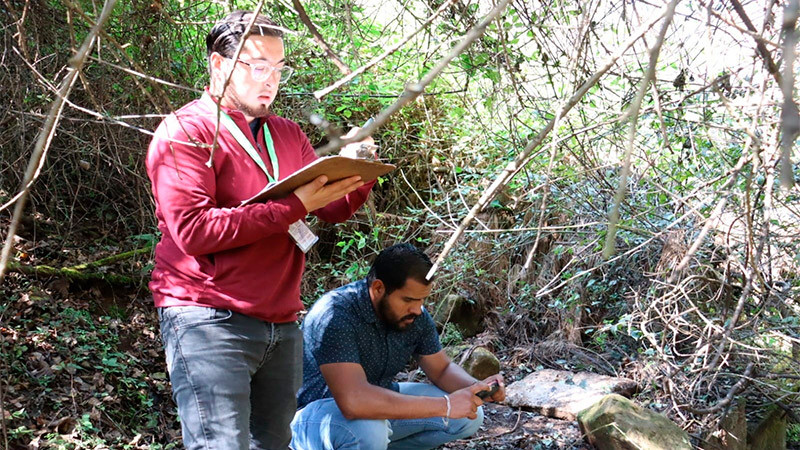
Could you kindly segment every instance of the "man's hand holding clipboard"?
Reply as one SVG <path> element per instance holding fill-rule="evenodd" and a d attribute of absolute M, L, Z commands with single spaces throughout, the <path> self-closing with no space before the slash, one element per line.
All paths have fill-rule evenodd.
<path fill-rule="evenodd" d="M 294 191 L 310 212 L 336 199 L 340 198 L 364 184 L 390 172 L 395 169 L 395 165 L 382 163 L 373 160 L 376 147 L 373 139 L 369 137 L 363 141 L 349 144 L 343 148 L 339 156 L 329 156 L 320 158 L 289 176 L 275 183 L 271 183 L 255 196 L 242 202 L 242 205 L 285 197 Z M 370 152 L 373 157 L 368 159 L 359 157 L 358 152 L 363 153 L 365 149 Z M 351 136 L 358 132 L 359 128 L 353 128 L 345 137 Z"/>

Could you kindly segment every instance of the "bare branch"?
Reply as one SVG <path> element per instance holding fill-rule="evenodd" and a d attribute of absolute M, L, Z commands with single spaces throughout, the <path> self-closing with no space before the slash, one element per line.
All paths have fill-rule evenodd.
<path fill-rule="evenodd" d="M 408 35 L 401 39 L 399 43 L 388 49 L 378 56 L 374 58 L 364 65 L 337 81 L 329 87 L 316 91 L 314 94 L 318 100 L 339 87 L 346 83 L 375 65 L 399 49 L 409 41 L 414 36 L 431 24 L 435 18 L 439 16 L 446 8 L 457 0 L 446 0 L 440 7 L 430 18 L 417 29 Z M 299 0 L 292 0 L 296 2 Z"/>
<path fill-rule="evenodd" d="M 54 99 L 47 119 L 39 134 L 23 180 L 22 194 L 17 200 L 4 248 L 0 257 L 0 285 L 3 282 L 6 268 L 13 245 L 17 227 L 22 216 L 30 187 L 36 180 L 45 161 L 48 149 L 54 135 L 66 99 L 69 95 L 91 49 L 94 42 L 105 23 L 109 18 L 116 0 L 107 0 L 100 16 L 85 39 L 81 47 L 74 56 L 70 58 L 68 72 L 62 81 L 58 96 Z"/>
<path fill-rule="evenodd" d="M 726 407 L 732 402 L 736 395 L 742 391 L 746 387 L 749 382 L 755 367 L 755 363 L 749 362 L 741 378 L 729 391 L 725 398 L 721 400 L 714 406 L 707 408 L 701 408 L 687 407 L 687 410 L 695 414 L 710 414 L 721 410 Z"/>
<path fill-rule="evenodd" d="M 798 40 L 798 32 L 796 28 L 800 7 L 798 0 L 789 0 L 784 12 L 783 24 L 784 44 L 783 42 L 784 67 L 783 78 L 780 84 L 784 99 L 781 115 L 781 126 L 782 130 L 781 139 L 782 154 L 781 159 L 780 180 L 782 188 L 788 191 L 794 184 L 791 156 L 793 146 L 796 138 L 800 132 L 800 115 L 797 104 L 793 101 L 794 79 L 794 64 L 796 57 L 796 48 Z"/>
<path fill-rule="evenodd" d="M 781 76 L 777 66 L 773 60 L 770 53 L 765 44 L 761 41 L 757 40 L 756 42 L 757 50 L 767 67 L 769 73 L 772 74 L 776 81 L 781 85 Z M 749 31 L 755 34 L 757 31 L 740 2 L 737 0 L 730 0 L 733 7 L 742 20 Z"/>
<path fill-rule="evenodd" d="M 754 39 L 757 43 L 761 43 L 766 47 L 767 45 L 772 48 L 779 48 L 779 44 L 776 43 L 769 40 L 754 30 L 751 30 L 747 28 L 743 28 L 734 22 L 733 22 L 732 18 L 723 17 L 719 12 L 715 11 L 711 7 L 712 3 L 710 2 L 706 3 L 704 0 L 700 0 L 699 3 L 707 8 L 709 14 L 717 18 L 727 25 L 735 29 L 743 34 L 747 35 Z"/>
<path fill-rule="evenodd" d="M 30 59 L 30 58 L 27 46 L 27 34 L 25 30 L 24 24 L 27 14 L 29 3 L 27 0 L 23 6 L 23 10 L 20 16 L 14 23 L 17 29 L 17 43 L 22 53 L 25 57 L 25 59 Z M 9 0 L 3 0 L 3 1 L 13 17 L 16 13 Z"/>
<path fill-rule="evenodd" d="M 427 73 L 419 82 L 407 84 L 405 89 L 396 102 L 386 108 L 374 119 L 373 123 L 361 129 L 353 137 L 345 139 L 340 138 L 332 139 L 324 146 L 316 151 L 320 156 L 333 152 L 350 143 L 360 141 L 369 136 L 393 114 L 422 94 L 426 86 L 430 84 L 444 69 L 453 59 L 459 55 L 484 33 L 486 27 L 501 13 L 511 0 L 501 0 L 485 17 L 466 34 L 462 40 Z"/>
<path fill-rule="evenodd" d="M 129 69 L 92 56 L 88 56 L 91 60 L 111 67 L 134 76 L 142 78 L 152 82 L 179 89 L 188 91 L 199 94 L 203 94 L 203 91 L 195 88 L 170 82 L 153 76 L 148 75 L 138 71 Z"/>
<path fill-rule="evenodd" d="M 673 0 L 668 4 L 666 17 L 658 36 L 656 42 L 651 50 L 646 74 L 642 80 L 635 98 L 626 114 L 631 120 L 628 136 L 628 140 L 618 187 L 610 215 L 603 255 L 606 259 L 615 252 L 616 238 L 616 231 L 619 220 L 621 203 L 626 194 L 627 188 L 627 180 L 630 172 L 631 158 L 636 133 L 640 107 L 645 94 L 654 76 L 659 55 L 667 30 L 671 24 L 675 9 L 679 0 Z"/>
<path fill-rule="evenodd" d="M 328 56 L 339 69 L 345 75 L 352 73 L 350 69 L 338 56 L 330 47 L 319 32 L 316 27 L 307 14 L 304 8 L 299 0 L 292 0 L 293 6 L 302 22 L 306 25 L 313 36 L 314 41 L 323 49 Z"/>

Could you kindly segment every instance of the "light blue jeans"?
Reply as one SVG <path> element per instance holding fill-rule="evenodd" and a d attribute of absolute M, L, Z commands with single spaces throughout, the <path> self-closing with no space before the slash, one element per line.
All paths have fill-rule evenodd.
<path fill-rule="evenodd" d="M 158 308 L 161 331 L 173 393 L 181 421 L 183 441 L 187 450 L 226 450 L 287 449 L 291 439 L 290 423 L 296 409 L 296 395 L 302 381 L 302 335 L 296 323 L 273 324 L 227 310 L 203 307 L 188 306 Z"/>
<path fill-rule="evenodd" d="M 371 420 L 347 420 L 341 412 L 332 397 L 312 402 L 296 413 L 291 425 L 293 435 L 291 448 L 295 450 L 358 450 L 389 449 L 393 450 L 410 449 L 427 449 L 434 448 L 448 442 L 470 436 L 477 432 L 483 421 L 483 409 L 479 406 L 476 419 L 450 419 L 447 427 L 442 417 L 415 419 Z M 408 395 L 438 397 L 443 397 L 446 393 L 433 385 L 421 383 L 400 383 L 400 393 Z"/>

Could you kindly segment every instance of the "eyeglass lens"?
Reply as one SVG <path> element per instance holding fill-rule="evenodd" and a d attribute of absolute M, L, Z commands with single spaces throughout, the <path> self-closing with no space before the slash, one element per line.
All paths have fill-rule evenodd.
<path fill-rule="evenodd" d="M 250 64 L 252 72 L 253 79 L 257 81 L 263 81 L 270 77 L 274 70 L 280 74 L 280 82 L 286 82 L 290 78 L 293 73 L 293 69 L 287 66 L 284 66 L 280 68 L 274 67 L 264 64 Z"/>

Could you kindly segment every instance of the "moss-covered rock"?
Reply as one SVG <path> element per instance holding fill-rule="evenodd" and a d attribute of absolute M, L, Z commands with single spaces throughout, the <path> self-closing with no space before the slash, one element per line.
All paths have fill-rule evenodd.
<path fill-rule="evenodd" d="M 497 357 L 490 351 L 483 347 L 477 347 L 472 352 L 464 363 L 463 368 L 471 375 L 478 380 L 482 380 L 492 375 L 494 375 L 500 372 L 500 363 Z"/>
<path fill-rule="evenodd" d="M 472 376 L 478 380 L 482 380 L 490 376 L 500 372 L 500 363 L 496 356 L 489 350 L 484 347 L 471 347 L 467 345 L 459 345 L 445 348 L 445 352 L 451 360 L 460 365 Z M 467 356 L 463 363 L 461 361 Z"/>
<path fill-rule="evenodd" d="M 443 326 L 447 323 L 451 323 L 455 325 L 463 337 L 472 337 L 483 331 L 482 316 L 477 305 L 472 301 L 466 297 L 455 294 L 448 294 L 433 307 L 431 312 L 434 319 L 439 326 Z"/>
<path fill-rule="evenodd" d="M 600 450 L 631 450 L 635 449 L 666 450 L 692 450 L 692 446 L 687 432 L 662 415 L 643 408 L 631 401 L 617 394 L 611 394 L 604 397 L 594 405 L 578 413 L 578 421 L 581 429 L 589 442 Z"/>
<path fill-rule="evenodd" d="M 748 442 L 750 450 L 783 450 L 787 448 L 786 441 L 786 431 L 787 425 L 786 412 L 782 409 L 774 406 L 765 418 L 748 433 Z"/>

